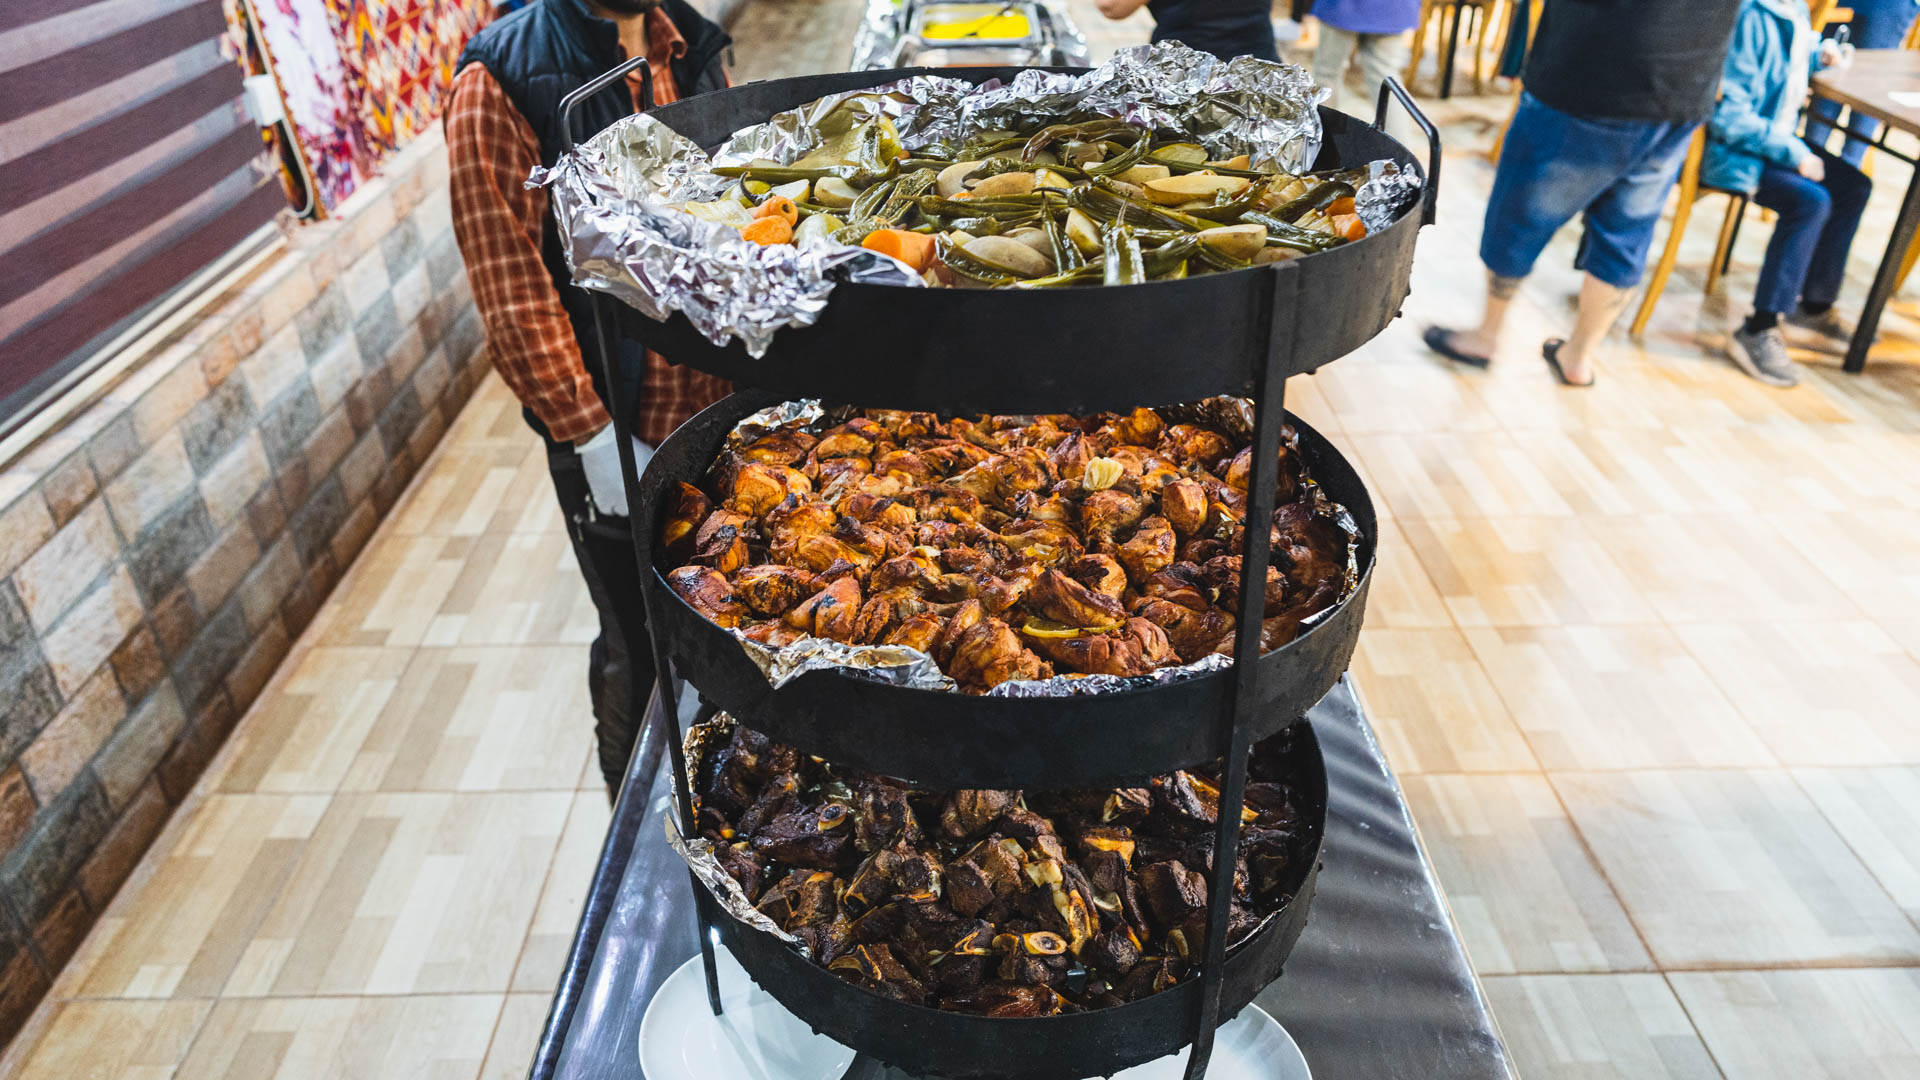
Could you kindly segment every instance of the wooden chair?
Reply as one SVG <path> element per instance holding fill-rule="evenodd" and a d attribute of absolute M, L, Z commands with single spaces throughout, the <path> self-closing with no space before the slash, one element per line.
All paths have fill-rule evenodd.
<path fill-rule="evenodd" d="M 1506 118 L 1499 127 L 1489 152 L 1489 158 L 1497 162 L 1520 102 L 1524 87 L 1516 87 L 1512 102 Z M 1527 34 L 1527 45 L 1530 49 L 1541 18 L 1544 0 L 1529 0 L 1530 6 Z M 1507 30 L 1503 30 L 1501 46 L 1496 50 L 1496 58 L 1505 55 Z M 1510 31 L 1511 22 L 1509 18 L 1507 25 Z"/>
<path fill-rule="evenodd" d="M 1732 250 L 1749 198 L 1745 193 L 1705 186 L 1700 177 L 1707 135 L 1703 125 L 1694 135 L 1680 173 L 1676 208 L 1666 243 L 1630 328 L 1630 336 L 1637 338 L 1642 334 L 1673 270 L 1694 205 L 1701 197 L 1712 194 L 1727 195 L 1730 201 L 1723 218 L 1715 251 L 1708 270 L 1705 292 L 1713 292 L 1728 269 Z"/>
<path fill-rule="evenodd" d="M 1440 45 L 1446 50 L 1446 55 L 1438 61 L 1439 83 L 1438 97 L 1445 99 L 1451 96 L 1463 19 L 1468 19 L 1468 8 L 1472 13 L 1474 48 L 1472 75 L 1476 94 L 1483 91 L 1485 54 L 1490 28 L 1498 23 L 1507 0 L 1423 0 L 1419 23 L 1413 40 L 1410 60 L 1403 82 L 1410 87 L 1414 85 L 1424 55 L 1427 38 L 1437 27 Z"/>

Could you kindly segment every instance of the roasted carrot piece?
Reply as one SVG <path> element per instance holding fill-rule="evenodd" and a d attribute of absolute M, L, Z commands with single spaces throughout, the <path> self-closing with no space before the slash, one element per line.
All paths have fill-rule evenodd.
<path fill-rule="evenodd" d="M 1334 200 L 1327 208 L 1326 213 L 1330 216 L 1351 215 L 1356 213 L 1356 205 L 1353 197 L 1349 196 Z"/>
<path fill-rule="evenodd" d="M 881 229 L 870 233 L 862 242 L 863 247 L 898 259 L 918 271 L 924 271 L 933 261 L 936 244 L 934 236 L 896 229 Z"/>
<path fill-rule="evenodd" d="M 791 199 L 784 196 L 772 196 L 755 208 L 752 215 L 758 220 L 773 216 L 782 217 L 790 227 L 796 225 L 798 220 L 797 206 Z"/>
<path fill-rule="evenodd" d="M 1341 214 L 1330 217 L 1335 234 L 1350 241 L 1363 238 L 1366 234 L 1366 227 L 1357 214 Z"/>
<path fill-rule="evenodd" d="M 771 214 L 759 218 L 741 229 L 741 234 L 744 239 L 765 246 L 791 243 L 793 238 L 793 227 L 785 218 L 776 214 Z"/>

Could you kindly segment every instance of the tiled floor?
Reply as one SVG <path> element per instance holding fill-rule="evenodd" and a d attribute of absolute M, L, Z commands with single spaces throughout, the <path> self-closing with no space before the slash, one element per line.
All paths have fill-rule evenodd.
<path fill-rule="evenodd" d="M 1406 317 L 1360 354 L 1289 386 L 1289 404 L 1348 451 L 1368 479 L 1382 515 L 1381 558 L 1356 670 L 1504 1031 L 1527 1080 L 1743 1080 L 1920 1077 L 1920 336 L 1913 299 L 1899 302 L 1884 357 L 1861 379 L 1814 355 L 1805 387 L 1782 393 L 1747 382 L 1713 352 L 1751 282 L 1765 227 L 1748 228 L 1725 297 L 1699 294 L 1712 226 L 1696 227 L 1644 344 L 1616 342 L 1593 391 L 1557 388 L 1534 350 L 1569 322 L 1573 233 L 1559 239 L 1526 287 L 1499 361 L 1485 374 L 1451 371 L 1417 345 L 1420 325 L 1476 307 L 1478 217 L 1492 171 L 1482 153 L 1505 101 L 1491 96 L 1438 108 L 1450 142 L 1440 224 L 1425 233 Z M 539 451 L 499 382 L 479 393 L 10 1051 L 5 1074 L 39 1080 L 516 1078 L 524 1075 L 608 816 L 592 767 L 582 677 L 593 620 L 554 513 Z M 838 64 L 860 7 L 851 0 L 768 0 L 735 27 L 742 79 L 824 69 Z M 1883 236 L 1905 169 L 1883 159 L 1864 237 Z M 1144 37 L 1144 23 L 1088 20 L 1098 49 Z M 1847 292 L 1861 295 L 1874 258 L 1863 239 Z"/>

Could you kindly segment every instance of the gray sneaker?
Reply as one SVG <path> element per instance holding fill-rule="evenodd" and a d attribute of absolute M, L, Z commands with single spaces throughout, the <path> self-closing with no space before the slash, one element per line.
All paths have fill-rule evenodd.
<path fill-rule="evenodd" d="M 1843 320 L 1836 309 L 1831 307 L 1817 315 L 1798 310 L 1784 316 L 1782 321 L 1790 326 L 1817 334 L 1836 342 L 1843 343 L 1850 342 L 1854 327 Z"/>
<path fill-rule="evenodd" d="M 1777 327 L 1755 333 L 1750 333 L 1742 327 L 1730 335 L 1728 351 L 1731 359 L 1749 376 L 1768 385 L 1783 388 L 1796 386 L 1800 381 L 1798 365 L 1788 355 L 1784 337 Z"/>

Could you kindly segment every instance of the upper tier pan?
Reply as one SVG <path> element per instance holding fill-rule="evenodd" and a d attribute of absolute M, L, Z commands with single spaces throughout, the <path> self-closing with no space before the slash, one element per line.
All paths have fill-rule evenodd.
<path fill-rule="evenodd" d="M 654 566 L 643 573 L 653 631 L 683 675 L 709 700 L 748 726 L 828 760 L 903 779 L 951 788 L 1024 789 L 1110 786 L 1217 759 L 1225 754 L 1218 722 L 1232 698 L 1231 670 L 1123 692 L 1052 698 L 998 698 L 902 687 L 839 671 L 811 671 L 774 689 L 733 637 L 684 602 Z M 1345 671 L 1357 641 L 1375 556 L 1376 520 L 1366 488 L 1352 467 L 1324 437 L 1294 417 L 1306 466 L 1330 498 L 1348 508 L 1361 530 L 1360 582 L 1354 594 L 1290 644 L 1262 655 L 1256 707 L 1251 712 L 1254 741 L 1279 731 L 1319 701 Z M 784 397 L 755 390 L 730 396 L 691 419 L 660 445 L 641 480 L 642 527 L 656 537 L 663 490 L 679 480 L 698 484 L 738 421 Z"/>
<path fill-rule="evenodd" d="M 661 325 L 617 303 L 621 332 L 640 338 L 673 361 L 789 397 L 821 397 L 882 407 L 949 412 L 1085 412 L 1129 409 L 1143 402 L 1185 402 L 1219 394 L 1251 394 L 1256 373 L 1270 351 L 1286 375 L 1309 372 L 1362 346 L 1397 316 L 1408 289 L 1417 232 L 1433 207 L 1431 188 L 1424 199 L 1379 233 L 1325 252 L 1265 267 L 1129 286 L 1044 289 L 937 289 L 840 283 L 814 326 L 779 330 L 765 356 L 753 358 L 736 341 L 717 348 L 678 313 Z M 704 147 L 715 147 L 735 131 L 825 96 L 926 73 L 967 79 L 1012 78 L 1021 68 L 866 71 L 759 82 L 658 107 L 651 115 Z M 1323 143 L 1314 170 L 1328 170 L 1388 159 L 1420 169 L 1404 145 L 1360 119 L 1322 107 Z"/>

